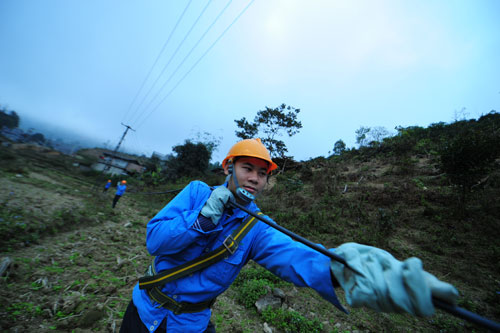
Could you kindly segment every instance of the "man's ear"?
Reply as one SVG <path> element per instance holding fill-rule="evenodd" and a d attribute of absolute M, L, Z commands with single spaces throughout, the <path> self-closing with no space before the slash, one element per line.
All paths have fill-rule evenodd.
<path fill-rule="evenodd" d="M 229 175 L 229 169 L 228 171 L 229 165 L 230 164 L 226 164 L 224 167 L 224 173 L 225 175 Z"/>

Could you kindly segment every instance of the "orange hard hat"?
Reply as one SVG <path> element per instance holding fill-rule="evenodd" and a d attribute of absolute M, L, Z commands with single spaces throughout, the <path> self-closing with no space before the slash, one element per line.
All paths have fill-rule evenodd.
<path fill-rule="evenodd" d="M 259 138 L 254 139 L 246 139 L 238 142 L 232 146 L 228 154 L 221 164 L 224 168 L 228 162 L 232 162 L 235 157 L 245 156 L 258 158 L 264 160 L 269 164 L 267 172 L 269 173 L 273 170 L 277 169 L 278 166 L 271 159 L 269 152 L 265 146 L 264 146 Z"/>
<path fill-rule="evenodd" d="M 127 183 L 126 180 L 122 180 L 122 184 L 126 184 Z"/>
<path fill-rule="evenodd" d="M 108 180 L 108 182 L 111 182 L 111 180 Z"/>

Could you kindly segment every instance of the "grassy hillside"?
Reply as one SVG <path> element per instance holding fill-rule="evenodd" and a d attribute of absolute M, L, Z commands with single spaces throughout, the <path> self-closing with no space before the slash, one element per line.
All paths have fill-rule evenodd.
<path fill-rule="evenodd" d="M 498 163 L 493 161 L 463 197 L 463 186 L 453 182 L 442 169 L 442 162 L 434 141 L 421 142 L 421 137 L 417 143 L 406 143 L 411 149 L 403 149 L 396 140 L 358 150 L 346 151 L 342 155 L 294 164 L 283 173 L 272 177 L 264 194 L 257 199 L 261 210 L 287 228 L 327 247 L 333 247 L 352 241 L 384 248 L 400 259 L 416 256 L 422 259 L 426 270 L 455 285 L 460 291 L 460 306 L 500 322 L 499 300 L 500 244 L 497 237 L 500 226 L 500 173 Z M 27 147 L 23 150 L 0 146 L 0 222 L 2 259 L 9 258 L 13 261 L 1 279 L 0 310 L 0 327 L 2 331 L 71 332 L 116 332 L 135 284 L 150 260 L 145 248 L 145 227 L 150 218 L 172 198 L 172 194 L 148 195 L 134 193 L 166 190 L 183 187 L 190 179 L 149 189 L 141 180 L 128 179 L 129 189 L 113 211 L 111 207 L 113 191 L 103 194 L 94 173 L 82 173 L 73 164 L 73 158 Z M 267 325 L 279 332 L 292 331 L 312 332 L 383 331 L 485 331 L 440 311 L 431 318 L 417 318 L 407 315 L 381 314 L 365 309 L 352 309 L 348 317 L 309 289 L 300 289 L 278 279 L 251 262 L 227 292 L 219 297 L 214 307 L 212 319 L 220 332 L 255 332 Z M 274 289 L 282 292 L 284 301 L 280 309 L 257 313 L 254 302 Z M 223 181 L 223 176 L 211 176 L 205 180 L 212 185 Z"/>

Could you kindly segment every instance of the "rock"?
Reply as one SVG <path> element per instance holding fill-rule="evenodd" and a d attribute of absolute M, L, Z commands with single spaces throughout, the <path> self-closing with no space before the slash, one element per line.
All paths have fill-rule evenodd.
<path fill-rule="evenodd" d="M 266 321 L 263 325 L 263 331 L 266 333 L 273 333 L 273 329 L 270 327 L 269 326 Z"/>
<path fill-rule="evenodd" d="M 42 317 L 47 318 L 52 318 L 53 316 L 52 312 L 51 312 L 50 308 L 44 308 L 42 311 Z"/>
<path fill-rule="evenodd" d="M 73 326 L 70 324 L 70 320 L 66 319 L 61 319 L 63 320 L 58 321 L 56 325 L 58 329 L 66 331 L 71 327 Z"/>
<path fill-rule="evenodd" d="M 105 312 L 97 309 L 93 309 L 89 311 L 79 320 L 79 324 L 78 326 L 82 328 L 89 328 L 102 318 Z"/>
<path fill-rule="evenodd" d="M 123 225 L 125 226 L 123 227 L 128 228 L 132 226 L 132 223 L 128 222 Z"/>
<path fill-rule="evenodd" d="M 63 298 L 62 307 L 62 311 L 65 313 L 70 313 L 74 311 L 78 306 L 81 302 L 80 295 L 81 297 L 81 293 L 77 292 L 75 292 L 70 295 Z"/>
<path fill-rule="evenodd" d="M 107 295 L 114 295 L 116 292 L 117 288 L 114 286 L 108 286 L 104 288 L 103 292 Z"/>
<path fill-rule="evenodd" d="M 268 294 L 256 301 L 255 305 L 259 314 L 261 314 L 263 310 L 269 306 L 274 309 L 277 309 L 281 307 L 281 302 L 282 304 L 281 298 L 273 296 L 274 295 Z"/>
<path fill-rule="evenodd" d="M 0 276 L 3 276 L 6 270 L 8 269 L 12 262 L 12 259 L 9 257 L 4 257 L 0 265 Z"/>
<path fill-rule="evenodd" d="M 284 291 L 279 288 L 274 288 L 273 291 L 273 295 L 282 299 L 285 299 L 286 297 L 285 293 L 284 292 Z"/>
<path fill-rule="evenodd" d="M 71 331 L 74 333 L 92 333 L 93 331 L 89 329 L 86 329 L 76 328 Z"/>
<path fill-rule="evenodd" d="M 292 289 L 288 291 L 286 295 L 290 297 L 292 297 L 298 294 L 298 291 L 295 286 L 293 287 L 292 288 Z"/>
<path fill-rule="evenodd" d="M 323 331 L 330 332 L 334 331 L 333 330 L 331 327 L 330 322 L 327 320 L 326 320 L 322 322 L 323 327 Z"/>

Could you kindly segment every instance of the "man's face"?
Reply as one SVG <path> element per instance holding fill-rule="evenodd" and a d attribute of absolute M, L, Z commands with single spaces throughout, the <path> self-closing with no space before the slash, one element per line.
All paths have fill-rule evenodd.
<path fill-rule="evenodd" d="M 257 158 L 249 157 L 240 157 L 234 165 L 234 171 L 240 187 L 241 187 L 255 196 L 259 194 L 264 188 L 267 181 L 267 173 L 268 163 L 265 161 Z M 231 176 L 228 187 L 235 195 L 236 188 Z M 225 172 L 227 176 L 228 173 L 228 169 L 226 165 Z"/>

